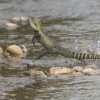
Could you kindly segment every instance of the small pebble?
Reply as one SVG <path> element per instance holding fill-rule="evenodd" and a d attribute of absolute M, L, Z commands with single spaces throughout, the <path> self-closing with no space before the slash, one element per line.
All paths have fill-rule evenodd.
<path fill-rule="evenodd" d="M 42 71 L 38 70 L 35 68 L 28 68 L 29 71 L 23 73 L 25 76 L 29 76 L 34 77 L 38 79 L 42 79 L 46 78 L 46 74 Z"/>
<path fill-rule="evenodd" d="M 32 69 L 28 71 L 28 72 L 30 76 L 35 76 L 36 74 L 36 70 Z"/>
<path fill-rule="evenodd" d="M 28 51 L 25 45 L 22 45 L 21 47 L 23 54 L 22 56 L 23 58 L 27 56 Z"/>
<path fill-rule="evenodd" d="M 20 47 L 16 45 L 11 45 L 7 47 L 7 52 L 10 54 L 17 55 L 19 55 L 23 54 L 23 53 Z"/>
<path fill-rule="evenodd" d="M 9 21 L 5 20 L 0 20 L 0 23 L 4 24 L 9 23 L 11 23 Z"/>
<path fill-rule="evenodd" d="M 60 55 L 57 56 L 60 58 L 66 58 L 64 56 Z"/>
<path fill-rule="evenodd" d="M 89 54 L 87 50 L 82 49 L 78 52 L 80 53 L 84 53 Z"/>
<path fill-rule="evenodd" d="M 100 55 L 100 50 L 97 50 L 97 54 Z"/>
<path fill-rule="evenodd" d="M 9 22 L 11 23 L 6 23 L 6 29 L 9 30 L 15 30 L 18 26 L 19 25 Z"/>
<path fill-rule="evenodd" d="M 89 75 L 100 75 L 100 70 L 94 70 L 90 72 Z"/>
<path fill-rule="evenodd" d="M 0 94 L 0 95 L 4 96 L 8 96 L 15 97 L 17 95 L 13 93 L 2 93 L 4 94 Z"/>
<path fill-rule="evenodd" d="M 37 62 L 35 63 L 33 64 L 40 67 L 43 66 L 41 65 L 43 64 Z"/>
<path fill-rule="evenodd" d="M 86 75 L 87 75 L 92 71 L 94 70 L 90 68 L 86 68 L 82 70 L 82 73 Z"/>
<path fill-rule="evenodd" d="M 1 46 L 0 49 L 0 55 L 3 55 L 3 50 Z"/>
<path fill-rule="evenodd" d="M 3 50 L 0 46 L 0 58 L 3 58 Z"/>
<path fill-rule="evenodd" d="M 5 26 L 10 27 L 18 27 L 18 25 L 13 23 L 9 23 L 11 22 L 5 24 L 7 25 Z"/>
<path fill-rule="evenodd" d="M 40 67 L 36 65 L 32 62 L 29 62 L 29 64 L 27 66 L 28 69 L 32 69 L 39 70 L 40 68 Z"/>
<path fill-rule="evenodd" d="M 94 64 L 90 65 L 89 65 L 84 68 L 90 68 L 96 70 L 97 68 L 98 67 Z"/>
<path fill-rule="evenodd" d="M 33 62 L 29 62 L 28 65 L 30 67 L 31 67 L 35 64 Z"/>
<path fill-rule="evenodd" d="M 16 17 L 15 17 L 11 20 L 14 22 L 19 22 L 20 20 L 20 18 Z"/>
<path fill-rule="evenodd" d="M 27 53 L 28 51 L 25 45 L 23 45 L 21 46 L 23 53 Z"/>
<path fill-rule="evenodd" d="M 41 67 L 43 65 L 41 63 L 35 62 L 37 63 L 31 62 L 29 62 L 29 65 L 32 67 L 34 65 Z"/>
<path fill-rule="evenodd" d="M 89 53 L 85 50 L 78 53 L 87 53 L 85 54 Z"/>
<path fill-rule="evenodd" d="M 82 41 L 79 43 L 82 45 L 86 45 L 86 42 Z"/>
<path fill-rule="evenodd" d="M 21 21 L 24 22 L 28 20 L 28 18 L 26 17 L 21 17 Z"/>
<path fill-rule="evenodd" d="M 41 78 L 44 77 L 45 77 L 47 76 L 43 73 L 45 72 L 39 71 L 37 71 L 33 69 L 29 70 L 30 77 L 31 76 L 37 76 Z"/>
<path fill-rule="evenodd" d="M 82 72 L 83 68 L 79 66 L 75 66 L 73 69 L 74 72 Z"/>
<path fill-rule="evenodd" d="M 0 27 L 2 28 L 6 28 L 6 23 L 9 23 L 9 21 L 5 20 L 0 20 Z"/>
<path fill-rule="evenodd" d="M 2 25 L 6 27 L 6 29 L 11 30 L 15 29 L 19 26 L 18 25 L 10 22 L 6 20 L 0 20 L 0 25 L 4 24 Z"/>
<path fill-rule="evenodd" d="M 95 54 L 95 52 L 91 49 L 87 49 L 87 52 L 90 54 Z"/>
<path fill-rule="evenodd" d="M 11 55 L 7 52 L 5 52 L 5 56 L 8 57 Z"/>
<path fill-rule="evenodd" d="M 50 74 L 56 75 L 57 74 L 68 74 L 72 73 L 72 70 L 70 68 L 62 67 L 54 67 L 50 68 Z"/>

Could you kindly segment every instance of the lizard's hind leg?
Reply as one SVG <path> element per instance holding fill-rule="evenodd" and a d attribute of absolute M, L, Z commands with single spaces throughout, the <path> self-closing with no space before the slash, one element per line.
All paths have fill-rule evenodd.
<path fill-rule="evenodd" d="M 46 54 L 51 52 L 53 50 L 51 49 L 47 49 L 43 51 L 39 54 L 39 55 L 34 58 L 33 57 L 33 61 L 37 60 L 41 58 Z"/>

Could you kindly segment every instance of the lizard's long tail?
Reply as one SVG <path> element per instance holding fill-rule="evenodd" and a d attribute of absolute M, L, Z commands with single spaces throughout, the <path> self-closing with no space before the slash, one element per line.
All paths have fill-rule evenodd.
<path fill-rule="evenodd" d="M 100 59 L 100 55 L 96 54 L 92 54 L 82 53 L 74 52 L 69 49 L 67 49 L 56 46 L 56 47 L 58 50 L 60 55 L 61 55 L 67 58 L 72 58 L 80 60 L 83 59 Z"/>
<path fill-rule="evenodd" d="M 100 59 L 100 55 L 92 54 L 80 53 L 73 52 L 69 52 L 66 56 L 69 58 L 73 58 L 81 60 L 79 59 Z"/>

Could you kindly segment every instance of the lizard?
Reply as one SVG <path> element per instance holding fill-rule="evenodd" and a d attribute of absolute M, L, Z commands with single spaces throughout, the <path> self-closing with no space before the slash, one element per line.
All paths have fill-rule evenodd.
<path fill-rule="evenodd" d="M 82 53 L 72 51 L 68 48 L 65 48 L 60 46 L 51 40 L 43 30 L 42 24 L 40 20 L 38 18 L 34 17 L 29 17 L 29 20 L 30 24 L 34 31 L 34 35 L 32 39 L 33 44 L 35 45 L 35 44 L 34 40 L 37 39 L 39 43 L 45 47 L 45 50 L 41 52 L 38 56 L 34 58 L 34 61 L 39 59 L 43 57 L 44 55 L 49 53 L 52 54 L 59 54 L 65 57 L 66 58 L 71 58 L 80 60 L 87 59 L 100 59 L 100 55 L 96 54 L 92 54 Z"/>

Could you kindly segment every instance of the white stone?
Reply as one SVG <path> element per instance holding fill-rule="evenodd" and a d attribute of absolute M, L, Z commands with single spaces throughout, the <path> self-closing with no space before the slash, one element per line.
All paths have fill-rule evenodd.
<path fill-rule="evenodd" d="M 20 18 L 16 17 L 12 18 L 12 21 L 15 22 L 19 22 L 20 20 Z"/>
<path fill-rule="evenodd" d="M 16 45 L 11 45 L 7 47 L 7 52 L 10 54 L 17 55 L 19 55 L 23 54 L 23 53 L 20 47 Z"/>
<path fill-rule="evenodd" d="M 21 21 L 23 22 L 28 20 L 28 18 L 26 17 L 21 17 Z"/>
<path fill-rule="evenodd" d="M 54 67 L 50 68 L 50 74 L 56 75 L 57 74 L 68 74 L 72 73 L 72 70 L 70 68 L 62 67 Z"/>

